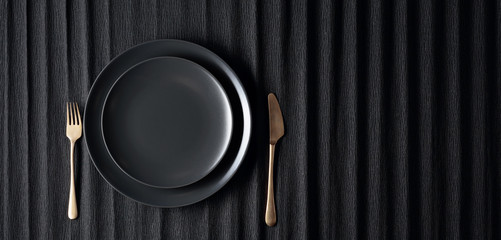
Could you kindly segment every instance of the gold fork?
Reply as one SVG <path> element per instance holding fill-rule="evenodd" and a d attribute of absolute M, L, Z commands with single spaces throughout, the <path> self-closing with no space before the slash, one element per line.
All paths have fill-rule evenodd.
<path fill-rule="evenodd" d="M 67 103 L 67 119 L 66 134 L 71 143 L 70 162 L 71 173 L 70 186 L 69 204 L 68 209 L 68 216 L 71 220 L 77 218 L 78 214 L 76 198 L 75 190 L 74 173 L 74 152 L 75 142 L 81 137 L 82 131 L 82 123 L 78 106 L 78 104 L 74 102 L 73 103 L 69 102 L 71 103 Z"/>

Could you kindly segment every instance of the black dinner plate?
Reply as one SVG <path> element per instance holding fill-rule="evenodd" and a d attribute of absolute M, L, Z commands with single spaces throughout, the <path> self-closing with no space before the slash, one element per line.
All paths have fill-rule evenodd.
<path fill-rule="evenodd" d="M 191 204 L 205 199 L 223 187 L 235 173 L 242 162 L 249 144 L 251 129 L 251 118 L 250 107 L 247 95 L 239 79 L 232 69 L 218 56 L 206 48 L 189 42 L 178 40 L 157 40 L 138 45 L 130 49 L 113 59 L 101 72 L 96 79 L 90 91 L 86 104 L 83 124 L 85 141 L 92 160 L 96 168 L 105 180 L 119 192 L 134 200 L 148 205 L 160 207 L 177 207 Z M 103 136 L 102 116 L 107 94 L 120 76 L 131 67 L 145 60 L 164 56 L 169 56 L 187 59 L 200 65 L 209 71 L 217 79 L 224 89 L 230 102 L 233 120 L 233 128 L 229 145 L 224 156 L 214 170 L 201 180 L 187 186 L 176 188 L 156 188 L 141 183 L 128 176 L 115 162 L 107 150 Z"/>
<path fill-rule="evenodd" d="M 131 177 L 147 185 L 163 188 L 174 188 L 189 185 L 203 178 L 215 168 L 226 152 L 230 140 L 232 128 L 232 117 L 230 103 L 222 86 L 212 74 L 198 64 L 185 59 L 174 57 L 157 57 L 138 63 L 121 75 L 112 88 L 107 97 L 103 114 L 103 135 L 110 154 L 121 169 Z"/>

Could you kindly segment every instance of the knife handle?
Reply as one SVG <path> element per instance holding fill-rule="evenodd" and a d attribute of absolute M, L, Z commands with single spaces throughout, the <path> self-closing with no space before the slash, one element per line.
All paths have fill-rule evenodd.
<path fill-rule="evenodd" d="M 276 213 L 275 206 L 273 182 L 273 174 L 274 158 L 275 146 L 274 144 L 270 144 L 269 151 L 269 166 L 268 183 L 267 200 L 265 217 L 265 221 L 268 226 L 274 226 L 276 223 Z"/>

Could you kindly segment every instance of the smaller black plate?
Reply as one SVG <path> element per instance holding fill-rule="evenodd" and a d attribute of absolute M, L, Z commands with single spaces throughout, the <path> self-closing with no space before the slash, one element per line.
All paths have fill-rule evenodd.
<path fill-rule="evenodd" d="M 198 64 L 185 59 L 174 57 L 157 57 L 139 63 L 128 70 L 118 79 L 108 94 L 103 112 L 103 136 L 109 152 L 117 164 L 123 171 L 136 180 L 150 186 L 164 188 L 174 188 L 189 185 L 203 178 L 213 170 L 223 157 L 228 147 L 232 130 L 232 113 L 228 98 L 223 88 L 216 78 Z"/>

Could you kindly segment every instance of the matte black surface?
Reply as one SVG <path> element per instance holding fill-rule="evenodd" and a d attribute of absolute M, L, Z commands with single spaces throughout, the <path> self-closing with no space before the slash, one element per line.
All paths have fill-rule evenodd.
<path fill-rule="evenodd" d="M 122 170 L 136 180 L 154 187 L 173 188 L 191 184 L 203 178 L 213 170 L 224 156 L 230 141 L 232 126 L 232 115 L 229 101 L 224 90 L 217 80 L 206 70 L 198 64 L 181 58 L 167 57 L 158 57 L 141 62 L 125 72 L 116 82 L 108 94 L 103 114 L 103 134 L 106 145 L 114 160 Z"/>
<path fill-rule="evenodd" d="M 200 239 L 204 240 L 287 239 L 501 239 L 501 2 L 491 0 L 402 1 L 358 0 L 260 0 L 167 0 L 107 0 L 101 1 L 18 0 L 0 2 L 0 186 L 0 239 Z M 97 75 L 111 59 L 132 46 L 146 41 L 166 38 L 184 39 L 201 45 L 213 51 L 233 68 L 245 86 L 252 104 L 253 135 L 247 155 L 233 178 L 219 191 L 199 203 L 180 208 L 160 209 L 140 204 L 118 193 L 101 177 L 91 161 L 84 142 L 78 142 L 76 150 L 78 203 L 81 216 L 75 222 L 67 219 L 69 164 L 69 144 L 64 132 L 65 100 L 77 101 L 83 107 L 91 86 Z M 262 219 L 265 208 L 268 143 L 266 94 L 276 92 L 284 116 L 286 133 L 277 146 L 275 162 L 275 187 L 278 222 L 275 228 L 268 228 Z"/>
<path fill-rule="evenodd" d="M 228 182 L 240 165 L 247 150 L 250 137 L 250 111 L 248 99 L 239 79 L 227 64 L 212 52 L 198 45 L 184 41 L 176 40 L 158 40 L 141 44 L 126 51 L 111 61 L 101 72 L 94 83 L 88 97 L 84 117 L 84 135 L 90 155 L 96 167 L 104 178 L 118 191 L 131 198 L 144 204 L 161 207 L 176 207 L 195 203 L 213 194 Z M 104 107 L 106 103 L 106 97 L 119 77 L 128 69 L 137 64 L 149 59 L 163 56 L 184 58 L 199 64 L 213 74 L 224 88 L 230 100 L 233 114 L 233 129 L 230 144 L 223 159 L 213 171 L 202 180 L 184 187 L 170 189 L 150 187 L 132 179 L 115 164 L 112 157 L 107 150 L 102 134 L 103 130 L 102 120 Z"/>

